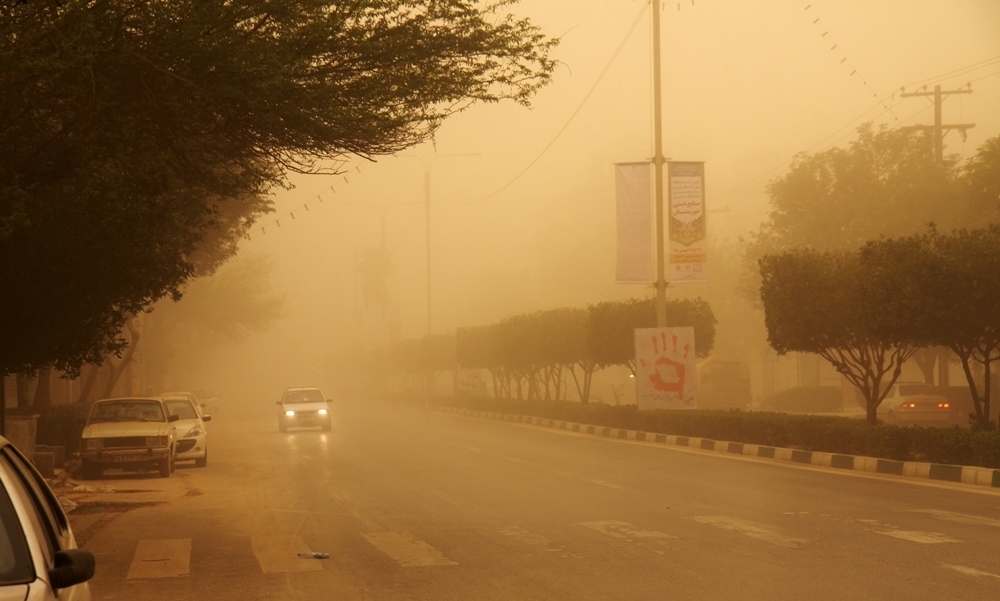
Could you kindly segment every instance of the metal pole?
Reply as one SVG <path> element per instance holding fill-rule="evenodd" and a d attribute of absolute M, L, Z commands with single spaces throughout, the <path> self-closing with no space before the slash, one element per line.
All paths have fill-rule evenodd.
<path fill-rule="evenodd" d="M 431 222 L 430 215 L 430 162 L 425 166 L 424 179 L 425 211 L 426 251 L 426 308 L 427 312 L 426 316 L 427 334 L 429 339 L 432 333 L 431 290 L 431 235 L 430 226 Z"/>
<path fill-rule="evenodd" d="M 662 150 L 661 72 L 660 53 L 660 11 L 659 0 L 652 0 L 653 98 L 654 155 L 653 159 L 655 190 L 656 237 L 656 267 L 657 271 L 656 290 L 657 327 L 666 327 L 666 288 L 664 248 L 665 244 L 663 194 L 663 165 L 665 161 Z"/>

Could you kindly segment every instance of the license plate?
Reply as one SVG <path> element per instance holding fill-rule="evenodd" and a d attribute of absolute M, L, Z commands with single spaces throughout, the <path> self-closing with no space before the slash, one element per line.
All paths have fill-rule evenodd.
<path fill-rule="evenodd" d="M 120 462 L 124 463 L 133 462 L 144 461 L 146 458 L 140 455 L 125 455 L 121 456 L 113 456 L 112 459 L 113 462 Z"/>

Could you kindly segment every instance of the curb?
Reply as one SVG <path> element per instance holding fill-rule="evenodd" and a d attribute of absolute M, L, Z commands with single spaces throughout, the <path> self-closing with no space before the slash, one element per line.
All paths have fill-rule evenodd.
<path fill-rule="evenodd" d="M 616 439 L 668 445 L 811 465 L 847 470 L 900 476 L 1000 488 L 1000 469 L 919 462 L 908 462 L 861 456 L 845 455 L 827 452 L 809 451 L 744 443 L 714 440 L 705 438 L 649 433 L 631 430 L 582 424 L 547 418 L 468 410 L 464 408 L 438 407 L 436 410 L 479 418 L 528 424 Z"/>

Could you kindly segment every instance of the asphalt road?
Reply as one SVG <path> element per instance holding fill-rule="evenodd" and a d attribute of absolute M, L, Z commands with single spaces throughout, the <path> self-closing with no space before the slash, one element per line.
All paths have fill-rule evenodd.
<path fill-rule="evenodd" d="M 182 467 L 169 479 L 145 479 L 164 502 L 95 519 L 99 507 L 87 515 L 87 547 L 97 555 L 98 573 L 91 585 L 96 600 L 436 600 L 794 600 L 994 600 L 1000 597 L 1000 490 L 871 475 L 595 437 L 427 411 L 418 406 L 334 404 L 334 430 L 278 432 L 271 404 L 211 406 L 209 467 Z M 131 477 L 111 477 L 95 484 L 125 489 L 139 485 Z M 299 557 L 312 552 L 326 553 L 325 559 Z"/>

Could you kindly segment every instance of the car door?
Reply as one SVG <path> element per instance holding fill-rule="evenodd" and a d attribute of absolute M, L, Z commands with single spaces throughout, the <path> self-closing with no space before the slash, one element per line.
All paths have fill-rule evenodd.
<path fill-rule="evenodd" d="M 7 483 L 11 495 L 20 497 L 25 531 L 34 559 L 37 580 L 35 585 L 50 589 L 40 598 L 57 598 L 63 601 L 84 601 L 90 599 L 89 586 L 85 583 L 58 590 L 58 594 L 49 586 L 48 574 L 55 566 L 57 552 L 76 548 L 76 543 L 65 514 L 48 485 L 26 459 L 10 445 L 4 445 L 0 451 L 0 466 L 9 477 Z"/>

